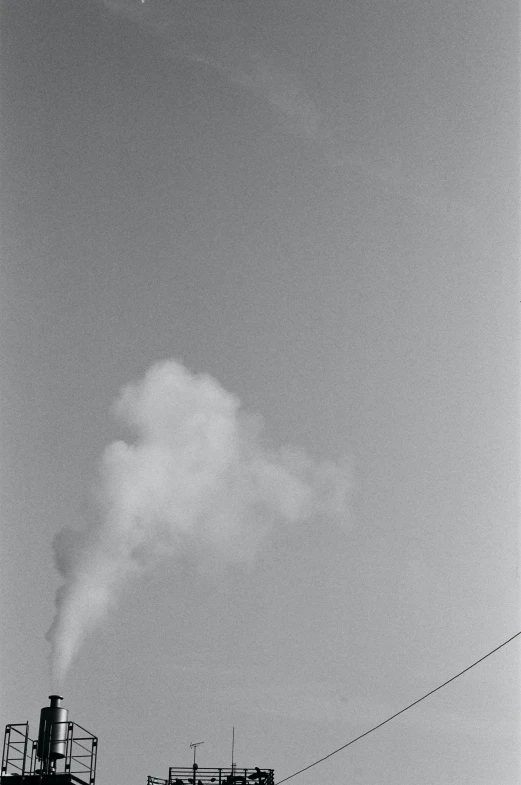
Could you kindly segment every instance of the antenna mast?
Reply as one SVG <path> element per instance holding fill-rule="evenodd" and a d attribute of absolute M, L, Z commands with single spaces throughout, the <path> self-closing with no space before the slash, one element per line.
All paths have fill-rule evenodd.
<path fill-rule="evenodd" d="M 194 752 L 193 759 L 193 785 L 196 785 L 196 774 L 198 767 L 196 763 L 196 748 L 202 744 L 204 743 L 204 741 L 200 741 L 202 742 L 190 743 L 190 748 L 193 748 L 193 754 Z"/>

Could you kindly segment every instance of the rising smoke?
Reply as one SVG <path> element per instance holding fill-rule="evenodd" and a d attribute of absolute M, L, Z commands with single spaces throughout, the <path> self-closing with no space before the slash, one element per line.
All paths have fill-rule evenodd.
<path fill-rule="evenodd" d="M 65 529 L 54 540 L 56 564 L 65 581 L 57 593 L 55 618 L 48 635 L 52 648 L 53 685 L 58 688 L 87 634 L 109 613 L 128 581 L 157 564 L 196 552 L 201 563 L 251 562 L 260 541 L 277 522 L 297 522 L 321 515 L 345 523 L 350 479 L 347 463 L 323 462 L 316 464 L 301 451 L 284 448 L 274 452 L 264 446 L 260 419 L 244 413 L 237 398 L 223 389 L 210 375 L 194 375 L 179 363 L 171 360 L 152 367 L 141 382 L 125 387 L 115 405 L 115 414 L 136 432 L 133 443 L 118 441 L 108 446 L 103 456 L 99 494 L 101 514 L 95 526 L 80 533 Z"/>

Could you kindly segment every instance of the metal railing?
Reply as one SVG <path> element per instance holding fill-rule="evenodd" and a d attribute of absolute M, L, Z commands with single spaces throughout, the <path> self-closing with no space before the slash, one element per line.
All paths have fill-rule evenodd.
<path fill-rule="evenodd" d="M 54 774 L 67 774 L 89 785 L 94 785 L 96 767 L 98 738 L 76 723 L 67 721 L 52 723 L 49 734 L 50 744 L 54 738 L 65 738 L 65 748 L 64 757 L 53 760 L 50 755 L 44 756 L 40 763 L 40 770 L 36 770 L 35 773 Z M 66 735 L 57 727 L 65 726 Z M 57 728 L 56 733 L 52 728 Z"/>
<path fill-rule="evenodd" d="M 231 768 L 202 768 L 191 766 L 189 767 L 169 767 L 169 779 L 164 779 L 148 776 L 147 785 L 274 785 L 274 769 L 246 768 L 235 767 Z"/>
<path fill-rule="evenodd" d="M 8 724 L 5 729 L 2 760 L 1 775 L 14 774 L 23 777 L 27 774 L 30 774 L 32 769 L 32 753 L 35 742 L 29 738 L 29 723 Z"/>
<path fill-rule="evenodd" d="M 7 725 L 5 730 L 1 772 L 2 776 L 10 774 L 18 775 L 23 778 L 28 776 L 41 778 L 56 775 L 68 775 L 74 780 L 87 785 L 95 785 L 98 738 L 76 723 L 66 721 L 51 724 L 48 735 L 48 743 L 51 748 L 54 739 L 58 737 L 64 741 L 64 753 L 62 758 L 53 758 L 45 749 L 41 759 L 37 755 L 38 742 L 29 738 L 29 723 L 24 723 Z M 64 731 L 54 731 L 53 726 L 66 726 Z"/>

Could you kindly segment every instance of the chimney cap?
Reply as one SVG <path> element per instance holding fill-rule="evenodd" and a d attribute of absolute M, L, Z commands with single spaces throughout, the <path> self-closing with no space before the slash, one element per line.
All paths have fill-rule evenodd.
<path fill-rule="evenodd" d="M 63 700 L 63 696 L 56 694 L 52 694 L 54 695 L 49 695 L 50 703 L 51 707 L 55 707 L 59 706 L 61 700 Z"/>

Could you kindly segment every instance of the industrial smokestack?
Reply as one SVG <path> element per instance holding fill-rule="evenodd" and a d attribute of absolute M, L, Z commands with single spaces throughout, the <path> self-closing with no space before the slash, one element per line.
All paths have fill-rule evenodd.
<path fill-rule="evenodd" d="M 43 762 L 53 762 L 66 756 L 66 748 L 68 717 L 68 710 L 61 706 L 60 703 L 63 699 L 61 695 L 49 695 L 50 705 L 41 709 L 37 748 L 37 756 Z"/>
<path fill-rule="evenodd" d="M 41 709 L 39 729 L 37 741 L 33 741 L 30 735 L 28 722 L 11 724 L 6 725 L 3 748 L 0 779 L 0 785 L 12 785 L 14 776 L 25 785 L 86 785 L 95 785 L 98 738 L 83 727 L 69 720 L 67 709 L 61 706 L 62 696 L 54 694 L 49 696 L 51 704 Z"/>

